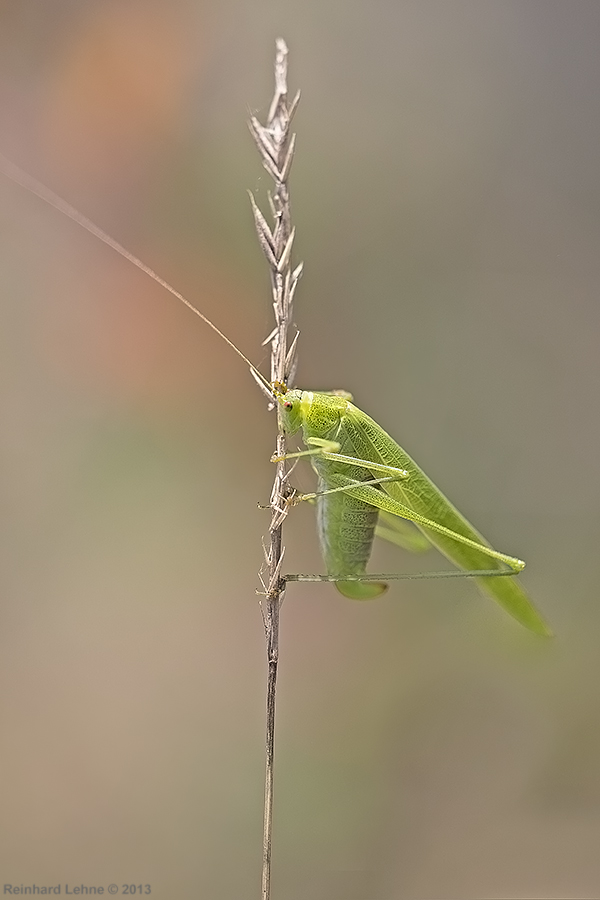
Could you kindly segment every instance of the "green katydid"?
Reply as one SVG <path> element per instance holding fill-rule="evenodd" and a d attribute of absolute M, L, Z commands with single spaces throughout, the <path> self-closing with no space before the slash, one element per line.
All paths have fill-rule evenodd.
<path fill-rule="evenodd" d="M 300 499 L 316 498 L 318 506 L 318 524 L 321 549 L 329 575 L 334 577 L 341 593 L 353 599 L 370 599 L 386 591 L 386 583 L 363 578 L 369 558 L 380 511 L 387 513 L 386 521 L 394 539 L 394 530 L 389 514 L 416 524 L 429 541 L 460 568 L 474 572 L 481 569 L 487 574 L 476 577 L 480 586 L 522 625 L 541 635 L 551 635 L 550 630 L 521 587 L 512 577 L 492 577 L 501 574 L 515 574 L 523 569 L 525 562 L 494 550 L 450 502 L 404 450 L 371 418 L 352 404 L 350 394 L 286 390 L 282 387 L 276 394 L 281 405 L 284 430 L 291 435 L 302 429 L 304 443 L 309 449 L 286 458 L 309 455 L 318 477 L 318 492 Z M 343 575 L 355 577 L 344 581 Z"/>
<path fill-rule="evenodd" d="M 307 451 L 289 454 L 285 458 L 308 455 L 318 476 L 318 491 L 299 499 L 316 498 L 319 538 L 328 574 L 323 580 L 332 580 L 345 596 L 355 599 L 367 599 L 380 595 L 388 585 L 365 573 L 379 516 L 385 516 L 383 536 L 411 549 L 421 549 L 431 543 L 467 574 L 475 575 L 481 588 L 525 627 L 541 635 L 550 635 L 551 631 L 516 580 L 510 576 L 521 571 L 525 564 L 520 560 L 495 551 L 446 498 L 403 449 L 372 419 L 352 404 L 350 395 L 343 392 L 320 392 L 289 390 L 287 386 L 269 382 L 231 340 L 181 294 L 105 232 L 50 190 L 0 155 L 0 167 L 6 175 L 85 228 L 156 281 L 187 306 L 223 339 L 250 368 L 263 389 L 277 401 L 284 430 L 291 435 L 302 429 Z M 415 523 L 421 534 L 407 532 L 397 520 Z M 287 580 L 320 580 L 320 577 L 287 576 Z"/>

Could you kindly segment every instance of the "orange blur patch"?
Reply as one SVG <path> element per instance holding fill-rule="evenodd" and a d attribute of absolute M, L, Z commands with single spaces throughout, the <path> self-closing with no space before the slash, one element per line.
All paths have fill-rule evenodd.
<path fill-rule="evenodd" d="M 89 269 L 78 260 L 76 274 L 66 258 L 55 257 L 50 264 L 54 269 L 50 280 L 58 294 L 48 298 L 48 316 L 40 320 L 40 338 L 47 361 L 59 377 L 88 389 L 95 383 L 99 390 L 118 396 L 126 403 L 131 400 L 157 408 L 184 405 L 191 399 L 238 387 L 248 375 L 244 366 L 233 353 L 206 325 L 160 288 L 147 280 L 142 274 L 120 262 L 105 265 L 99 272 L 95 265 Z M 239 318 L 246 320 L 241 339 L 249 353 L 254 347 L 260 356 L 260 334 L 251 335 L 246 316 L 240 310 L 257 308 L 258 304 L 227 276 L 223 269 L 198 256 L 195 261 L 195 285 L 189 291 L 198 307 L 214 318 L 226 334 L 240 333 Z"/>
<path fill-rule="evenodd" d="M 59 48 L 54 69 L 49 69 L 42 132 L 47 144 L 46 149 L 59 164 L 71 166 L 83 176 L 93 176 L 95 171 L 130 165 L 143 151 L 146 144 L 176 130 L 181 119 L 188 86 L 202 56 L 195 32 L 175 8 L 156 6 L 147 0 L 118 1 L 95 8 L 87 17 L 81 16 L 79 28 L 70 33 L 71 41 Z"/>

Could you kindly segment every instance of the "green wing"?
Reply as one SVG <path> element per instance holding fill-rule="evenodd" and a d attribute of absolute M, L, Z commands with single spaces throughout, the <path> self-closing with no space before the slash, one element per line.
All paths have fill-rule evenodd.
<path fill-rule="evenodd" d="M 383 510 L 380 510 L 378 524 L 375 531 L 376 537 L 385 540 L 413 553 L 421 553 L 430 549 L 432 545 L 425 535 L 406 519 L 402 519 Z"/>
<path fill-rule="evenodd" d="M 376 466 L 371 470 L 375 479 L 380 473 L 376 464 L 395 467 L 408 473 L 407 479 L 381 484 L 381 489 L 368 486 L 350 486 L 349 479 L 339 475 L 331 479 L 332 488 L 345 483 L 351 495 L 370 503 L 394 516 L 414 522 L 428 540 L 460 569 L 469 570 L 501 568 L 506 565 L 517 570 L 525 565 L 521 561 L 496 552 L 485 539 L 451 503 L 405 451 L 370 417 L 354 407 L 346 422 L 361 461 L 354 460 L 354 464 L 369 467 L 366 460 L 370 459 Z M 480 587 L 521 624 L 540 635 L 551 636 L 552 632 L 515 577 L 483 577 L 476 578 Z M 363 452 L 368 447 L 374 449 L 368 453 Z"/>

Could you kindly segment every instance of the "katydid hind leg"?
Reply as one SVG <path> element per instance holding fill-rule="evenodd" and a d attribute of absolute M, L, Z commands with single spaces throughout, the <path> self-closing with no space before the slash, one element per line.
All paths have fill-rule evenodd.
<path fill-rule="evenodd" d="M 395 499 L 385 492 L 372 487 L 368 483 L 362 482 L 358 483 L 352 479 L 337 473 L 331 476 L 331 480 L 336 486 L 331 492 L 336 489 L 345 490 L 351 495 L 380 509 L 407 520 L 444 538 L 454 541 L 508 566 L 517 572 L 523 569 L 525 564 L 520 560 L 494 550 L 493 548 L 453 530 L 438 522 L 421 515 Z M 432 534 L 431 538 L 434 544 L 439 545 Z"/>
<path fill-rule="evenodd" d="M 503 563 L 513 569 L 515 574 L 524 567 L 522 561 L 496 551 L 491 547 L 467 537 L 413 511 L 384 492 L 368 485 L 357 485 L 352 479 L 336 474 L 330 479 L 338 486 L 346 485 L 350 494 L 388 512 L 413 522 L 426 530 L 428 539 L 448 558 L 462 569 L 473 570 L 494 568 L 493 561 L 499 567 Z M 513 578 L 477 577 L 478 585 L 514 618 L 531 631 L 544 636 L 551 636 L 552 632 L 519 583 Z M 465 528 L 476 534 L 468 522 L 464 520 Z"/>

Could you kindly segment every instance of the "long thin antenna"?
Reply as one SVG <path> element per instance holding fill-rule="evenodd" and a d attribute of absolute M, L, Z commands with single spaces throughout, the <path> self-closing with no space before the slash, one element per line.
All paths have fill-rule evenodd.
<path fill-rule="evenodd" d="M 125 248 L 107 233 L 57 194 L 20 168 L 0 153 L 0 170 L 4 175 L 66 216 L 88 231 L 142 271 L 185 305 L 207 325 L 249 366 L 251 371 L 266 389 L 269 395 L 273 397 L 273 391 L 270 383 L 258 370 L 239 348 L 209 319 L 178 291 L 147 265 Z"/>

